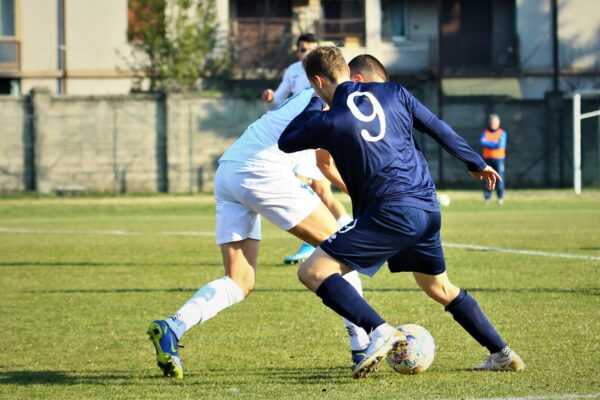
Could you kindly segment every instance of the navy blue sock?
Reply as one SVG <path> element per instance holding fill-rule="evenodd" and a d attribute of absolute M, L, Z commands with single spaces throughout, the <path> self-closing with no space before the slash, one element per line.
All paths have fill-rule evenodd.
<path fill-rule="evenodd" d="M 340 274 L 333 274 L 324 280 L 315 293 L 322 299 L 324 304 L 333 310 L 338 314 L 362 328 L 369 333 L 380 325 L 386 322 L 359 294 Z"/>
<path fill-rule="evenodd" d="M 491 354 L 499 351 L 506 346 L 506 342 L 502 338 L 488 319 L 479 306 L 476 300 L 468 294 L 465 290 L 461 289 L 459 295 L 444 309 L 452 314 L 454 318 L 471 336 L 490 351 Z"/>

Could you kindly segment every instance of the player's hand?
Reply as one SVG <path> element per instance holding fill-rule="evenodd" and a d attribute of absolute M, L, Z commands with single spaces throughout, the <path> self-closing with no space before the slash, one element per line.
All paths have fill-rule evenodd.
<path fill-rule="evenodd" d="M 261 97 L 262 101 L 269 103 L 273 101 L 274 95 L 274 91 L 271 89 L 267 89 L 265 90 L 264 90 Z"/>
<path fill-rule="evenodd" d="M 483 170 L 478 172 L 470 171 L 469 172 L 474 178 L 480 180 L 484 180 L 487 189 L 491 191 L 494 190 L 496 183 L 502 180 L 500 176 L 497 171 L 495 171 L 491 166 L 486 166 Z"/>

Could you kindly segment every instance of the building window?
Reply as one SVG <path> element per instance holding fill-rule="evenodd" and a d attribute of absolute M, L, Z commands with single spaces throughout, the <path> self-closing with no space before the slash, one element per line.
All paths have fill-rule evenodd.
<path fill-rule="evenodd" d="M 383 41 L 395 41 L 404 39 L 406 37 L 405 26 L 406 11 L 405 13 L 406 4 L 405 0 L 381 0 L 381 12 L 382 16 L 381 29 L 381 33 Z"/>
<path fill-rule="evenodd" d="M 14 0 L 0 0 L 0 36 L 14 37 L 16 33 L 15 26 L 15 7 Z"/>
<path fill-rule="evenodd" d="M 445 74 L 464 74 L 503 73 L 512 74 L 516 73 L 519 65 L 518 40 L 516 29 L 516 0 L 492 0 L 488 1 L 472 0 L 442 0 L 440 11 L 440 63 Z"/>
<path fill-rule="evenodd" d="M 275 1 L 263 0 L 236 0 L 231 3 L 232 12 L 238 17 L 255 18 L 288 18 L 292 16 L 292 0 L 279 0 Z"/>
<path fill-rule="evenodd" d="M 7 70 L 15 70 L 19 68 L 19 43 L 16 37 L 15 19 L 15 0 L 0 0 L 0 68 Z"/>
<path fill-rule="evenodd" d="M 230 30 L 237 64 L 240 68 L 242 75 L 249 77 L 256 77 L 263 73 L 269 75 L 277 71 L 282 71 L 293 59 L 290 55 L 290 51 L 295 39 L 292 33 L 293 15 L 293 0 L 230 0 Z"/>
<path fill-rule="evenodd" d="M 323 18 L 317 23 L 318 29 L 318 33 L 322 40 L 335 42 L 346 47 L 364 46 L 365 38 L 365 21 L 364 0 L 321 0 Z"/>

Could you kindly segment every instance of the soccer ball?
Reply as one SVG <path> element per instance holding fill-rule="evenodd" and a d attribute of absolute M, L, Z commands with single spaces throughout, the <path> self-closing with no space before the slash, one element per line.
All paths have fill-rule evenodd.
<path fill-rule="evenodd" d="M 405 324 L 396 328 L 407 336 L 407 350 L 402 352 L 394 352 L 389 354 L 386 360 L 393 370 L 399 373 L 409 375 L 417 374 L 425 371 L 433 362 L 435 355 L 435 344 L 432 336 L 424 327 L 414 324 Z"/>
<path fill-rule="evenodd" d="M 438 201 L 442 207 L 443 206 L 446 207 L 450 205 L 451 201 L 450 197 L 446 194 L 439 194 L 438 197 Z"/>

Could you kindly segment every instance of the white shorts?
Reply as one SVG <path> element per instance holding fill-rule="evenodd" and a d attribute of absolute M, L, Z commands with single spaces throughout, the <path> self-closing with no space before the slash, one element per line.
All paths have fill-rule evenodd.
<path fill-rule="evenodd" d="M 325 177 L 317 166 L 316 161 L 316 153 L 313 149 L 308 151 L 303 151 L 303 154 L 298 163 L 294 168 L 293 172 L 306 178 L 318 181 L 324 179 Z"/>
<path fill-rule="evenodd" d="M 217 244 L 239 241 L 248 238 L 261 240 L 260 214 L 280 228 L 287 231 L 297 225 L 316 209 L 321 200 L 309 187 L 296 178 L 293 172 L 285 168 L 281 170 L 270 168 L 251 168 L 245 164 L 232 161 L 222 161 L 216 172 L 214 194 L 216 202 L 216 238 Z"/>

